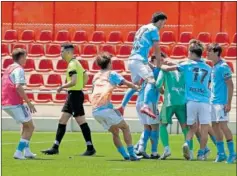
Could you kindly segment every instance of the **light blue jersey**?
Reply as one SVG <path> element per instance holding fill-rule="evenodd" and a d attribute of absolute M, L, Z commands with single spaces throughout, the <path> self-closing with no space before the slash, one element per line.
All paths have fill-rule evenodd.
<path fill-rule="evenodd" d="M 211 75 L 211 67 L 208 65 L 202 60 L 197 61 L 189 60 L 178 65 L 178 70 L 184 73 L 185 79 L 185 96 L 187 101 L 192 101 L 205 103 L 209 103 L 210 99 L 210 93 L 209 86 Z"/>
<path fill-rule="evenodd" d="M 109 80 L 111 85 L 116 86 L 118 86 L 122 84 L 125 79 L 119 74 L 117 72 L 113 71 L 112 70 L 109 76 Z M 97 111 L 105 109 L 109 109 L 107 108 L 112 109 L 113 107 L 113 105 L 110 101 L 108 104 L 101 106 L 93 110 L 93 111 Z"/>
<path fill-rule="evenodd" d="M 149 52 L 154 43 L 160 40 L 158 28 L 151 23 L 146 25 L 145 25 L 140 28 L 136 33 L 135 38 L 133 44 L 133 48 L 131 52 L 131 56 L 135 55 L 137 54 L 141 56 L 141 58 L 132 58 L 135 59 L 141 60 L 145 63 L 148 63 L 148 58 Z"/>
<path fill-rule="evenodd" d="M 151 100 L 149 100 L 153 103 L 158 103 L 159 99 L 159 90 L 154 86 L 153 96 L 151 96 Z M 144 102 L 144 94 L 146 82 L 143 82 L 142 87 L 141 85 L 141 90 L 139 92 L 137 102 Z M 157 80 L 160 70 L 160 68 L 154 67 L 152 68 L 155 80 Z"/>
<path fill-rule="evenodd" d="M 221 105 L 227 104 L 228 100 L 228 91 L 227 86 L 225 81 L 231 78 L 232 77 L 232 73 L 230 68 L 226 62 L 222 60 L 221 60 L 213 66 L 211 77 L 212 78 L 211 81 L 212 85 L 211 90 L 211 103 L 214 104 L 223 104 Z"/>

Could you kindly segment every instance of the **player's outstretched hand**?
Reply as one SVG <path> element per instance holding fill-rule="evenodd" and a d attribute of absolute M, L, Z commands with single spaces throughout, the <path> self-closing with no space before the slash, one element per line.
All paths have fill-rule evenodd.
<path fill-rule="evenodd" d="M 226 104 L 224 108 L 225 112 L 228 113 L 231 109 L 231 104 Z"/>
<path fill-rule="evenodd" d="M 61 92 L 63 88 L 61 86 L 57 88 L 57 93 L 60 93 Z"/>
<path fill-rule="evenodd" d="M 31 113 L 33 113 L 37 112 L 35 107 L 34 106 L 31 102 L 28 102 L 27 104 L 29 108 Z"/>

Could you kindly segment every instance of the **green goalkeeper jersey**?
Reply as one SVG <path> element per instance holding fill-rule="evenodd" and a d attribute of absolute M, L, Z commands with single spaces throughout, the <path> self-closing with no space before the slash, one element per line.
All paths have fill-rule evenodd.
<path fill-rule="evenodd" d="M 158 77 L 156 84 L 157 87 L 160 88 L 164 85 L 164 104 L 166 107 L 176 105 L 182 105 L 186 103 L 185 96 L 185 84 L 184 75 L 181 73 L 177 71 L 166 72 L 161 70 Z"/>

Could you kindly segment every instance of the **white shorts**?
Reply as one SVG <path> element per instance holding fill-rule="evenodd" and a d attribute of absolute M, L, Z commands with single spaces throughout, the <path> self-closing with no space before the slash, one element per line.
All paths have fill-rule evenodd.
<path fill-rule="evenodd" d="M 210 124 L 211 122 L 211 108 L 210 104 L 206 103 L 190 101 L 188 102 L 187 103 L 187 125 L 192 125 L 196 122 L 199 122 L 201 124 Z"/>
<path fill-rule="evenodd" d="M 3 110 L 10 116 L 15 119 L 17 123 L 22 123 L 29 122 L 32 118 L 31 113 L 28 106 L 26 105 L 18 105 L 16 106 L 7 106 L 3 107 Z"/>
<path fill-rule="evenodd" d="M 142 57 L 139 55 L 135 55 L 131 57 L 130 56 L 128 63 L 128 69 L 130 70 L 131 74 L 131 78 L 133 83 L 136 83 L 140 81 L 141 79 L 146 80 L 151 77 L 154 77 L 153 72 L 149 65 L 148 64 L 144 64 L 141 60 L 140 62 L 141 59 L 135 59 L 133 60 L 134 57 Z"/>
<path fill-rule="evenodd" d="M 124 120 L 120 113 L 117 111 L 113 109 L 104 109 L 102 110 L 96 111 L 92 113 L 95 119 L 103 126 L 105 130 L 109 130 L 111 126 L 116 125 L 117 125 L 122 121 Z"/>
<path fill-rule="evenodd" d="M 211 121 L 214 122 L 229 121 L 229 113 L 226 113 L 224 110 L 224 105 L 218 104 L 212 104 L 211 107 L 211 118 L 212 116 Z"/>
<path fill-rule="evenodd" d="M 153 103 L 149 103 L 149 108 L 154 112 L 152 113 L 156 114 L 156 119 L 153 119 L 147 115 L 140 112 L 140 110 L 143 106 L 145 104 L 141 103 L 136 103 L 136 108 L 139 119 L 142 125 L 149 125 L 158 124 L 159 122 L 159 112 L 157 106 L 157 104 Z"/>

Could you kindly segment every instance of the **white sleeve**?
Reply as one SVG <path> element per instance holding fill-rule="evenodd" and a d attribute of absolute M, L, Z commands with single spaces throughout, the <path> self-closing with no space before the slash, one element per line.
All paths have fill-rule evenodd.
<path fill-rule="evenodd" d="M 17 68 L 11 73 L 14 75 L 12 75 L 14 78 L 13 82 L 16 84 L 26 84 L 25 76 L 24 69 L 22 68 Z"/>

